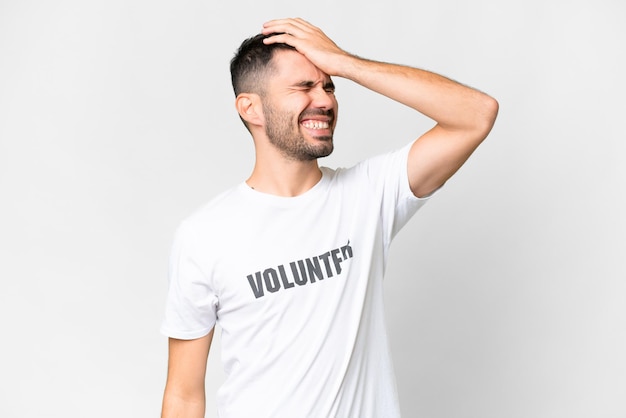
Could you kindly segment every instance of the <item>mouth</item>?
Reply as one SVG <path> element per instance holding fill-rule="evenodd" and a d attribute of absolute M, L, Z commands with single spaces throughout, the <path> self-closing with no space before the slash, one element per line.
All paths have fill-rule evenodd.
<path fill-rule="evenodd" d="M 316 110 L 310 110 L 303 113 L 300 119 L 300 126 L 310 133 L 313 136 L 331 136 L 332 134 L 334 119 L 333 110 L 322 110 L 318 109 Z"/>
<path fill-rule="evenodd" d="M 329 120 L 315 120 L 307 119 L 302 121 L 301 121 L 300 125 L 309 130 L 329 130 L 331 125 Z"/>

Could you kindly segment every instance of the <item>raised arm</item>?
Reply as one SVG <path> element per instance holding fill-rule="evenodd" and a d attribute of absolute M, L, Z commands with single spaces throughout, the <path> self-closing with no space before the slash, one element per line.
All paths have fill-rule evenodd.
<path fill-rule="evenodd" d="M 318 28 L 301 19 L 281 19 L 267 22 L 262 30 L 264 34 L 281 33 L 267 39 L 266 43 L 282 42 L 290 45 L 305 56 L 316 66 L 331 76 L 343 77 L 410 107 L 434 120 L 437 124 L 417 140 L 411 148 L 407 170 L 410 185 L 414 194 L 419 197 L 427 195 L 445 183 L 461 166 L 489 133 L 497 115 L 498 103 L 488 95 L 431 72 L 405 66 L 366 60 L 343 51 Z"/>
<path fill-rule="evenodd" d="M 213 329 L 209 334 L 198 339 L 188 340 L 169 339 L 169 352 L 167 381 L 163 399 L 162 418 L 204 418 L 206 402 L 205 393 L 205 380 L 207 360 L 213 335 Z"/>

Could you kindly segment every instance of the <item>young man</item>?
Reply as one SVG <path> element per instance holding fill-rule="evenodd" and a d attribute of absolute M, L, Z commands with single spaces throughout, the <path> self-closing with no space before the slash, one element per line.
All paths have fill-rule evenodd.
<path fill-rule="evenodd" d="M 257 161 L 248 180 L 222 194 L 181 224 L 173 245 L 169 294 L 163 332 L 170 337 L 168 375 L 163 404 L 163 417 L 204 417 L 206 362 L 216 321 L 221 325 L 223 362 L 227 378 L 218 395 L 219 417 L 374 417 L 399 417 L 399 408 L 384 321 L 382 279 L 388 248 L 392 238 L 433 192 L 457 171 L 490 131 L 497 113 L 498 103 L 489 96 L 432 73 L 408 67 L 370 61 L 346 53 L 316 27 L 300 19 L 283 19 L 266 22 L 260 35 L 244 42 L 230 65 L 238 112 L 254 140 Z M 333 170 L 318 166 L 317 158 L 331 154 L 338 109 L 331 76 L 343 77 L 412 108 L 436 121 L 436 125 L 414 142 L 397 151 L 369 159 L 352 168 Z"/>

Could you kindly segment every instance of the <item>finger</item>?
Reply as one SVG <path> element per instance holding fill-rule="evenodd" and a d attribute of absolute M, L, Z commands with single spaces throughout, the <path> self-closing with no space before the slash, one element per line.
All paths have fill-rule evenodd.
<path fill-rule="evenodd" d="M 273 35 L 264 39 L 263 38 L 263 43 L 267 45 L 278 43 L 282 43 L 290 45 L 295 47 L 294 43 L 295 39 L 291 34 L 287 33 L 280 33 Z"/>
<path fill-rule="evenodd" d="M 281 19 L 275 19 L 268 21 L 263 24 L 263 27 L 279 25 L 289 25 L 300 26 L 303 28 L 310 25 L 309 23 L 300 18 L 285 18 Z"/>
<path fill-rule="evenodd" d="M 269 21 L 263 24 L 262 34 L 279 33 L 300 34 L 309 33 L 316 28 L 312 25 L 302 19 L 298 18 L 295 19 L 291 18 L 285 19 L 278 19 Z"/>
<path fill-rule="evenodd" d="M 263 33 L 264 35 L 268 35 L 263 41 L 266 45 L 278 43 L 284 43 L 294 47 L 296 47 L 295 43 L 303 37 L 297 34 L 301 33 L 297 29 L 281 26 L 268 31 L 267 33 Z"/>
<path fill-rule="evenodd" d="M 265 35 L 270 35 L 275 33 L 279 34 L 282 33 L 286 33 L 292 35 L 297 33 L 301 33 L 302 31 L 293 25 L 289 24 L 283 24 L 274 24 L 263 27 L 261 33 Z"/>
<path fill-rule="evenodd" d="M 294 48 L 299 52 L 303 52 L 302 48 L 304 48 L 304 44 L 301 42 L 305 42 L 305 41 L 296 37 L 291 34 L 285 33 L 280 33 L 268 37 L 263 39 L 263 43 L 267 45 L 280 43 L 285 44 Z"/>
<path fill-rule="evenodd" d="M 290 18 L 288 19 L 283 19 L 287 21 L 284 23 L 289 23 L 298 28 L 304 31 L 310 31 L 318 28 L 316 28 L 316 27 L 307 21 L 301 18 Z"/>

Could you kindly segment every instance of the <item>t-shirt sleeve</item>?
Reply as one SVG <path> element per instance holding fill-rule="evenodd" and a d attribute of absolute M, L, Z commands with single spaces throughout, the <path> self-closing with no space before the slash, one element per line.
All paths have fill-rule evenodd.
<path fill-rule="evenodd" d="M 208 269 L 199 263 L 197 255 L 202 251 L 202 244 L 196 237 L 192 229 L 183 223 L 176 233 L 171 251 L 169 269 L 169 284 L 166 305 L 165 316 L 161 328 L 161 332 L 168 337 L 188 340 L 202 337 L 210 332 L 216 323 L 217 297 L 212 286 Z"/>
<path fill-rule="evenodd" d="M 425 197 L 418 198 L 412 192 L 409 185 L 407 168 L 409 152 L 412 144 L 411 143 L 395 151 L 376 157 L 370 161 L 369 175 L 376 185 L 376 190 L 381 196 L 381 215 L 385 244 L 389 245 L 393 238 L 410 219 L 438 190 Z"/>

